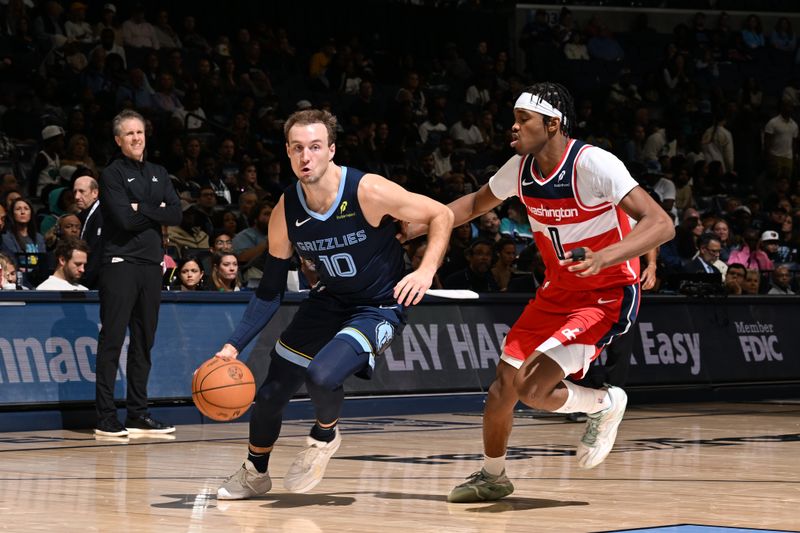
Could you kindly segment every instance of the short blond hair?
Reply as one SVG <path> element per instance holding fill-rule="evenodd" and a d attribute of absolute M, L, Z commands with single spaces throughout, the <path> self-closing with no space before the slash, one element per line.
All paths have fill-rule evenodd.
<path fill-rule="evenodd" d="M 289 116 L 284 125 L 284 132 L 287 142 L 290 129 L 296 125 L 300 125 L 323 124 L 326 128 L 328 136 L 328 146 L 335 144 L 338 124 L 337 118 L 328 111 L 316 109 L 308 109 L 295 112 Z"/>

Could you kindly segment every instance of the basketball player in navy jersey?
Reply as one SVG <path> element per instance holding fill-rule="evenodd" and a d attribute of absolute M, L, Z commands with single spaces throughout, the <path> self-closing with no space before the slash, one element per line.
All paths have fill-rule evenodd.
<path fill-rule="evenodd" d="M 326 111 L 306 110 L 292 114 L 285 124 L 286 149 L 298 182 L 286 190 L 272 212 L 268 232 L 268 253 L 261 281 L 238 327 L 216 356 L 233 359 L 264 328 L 280 305 L 291 257 L 296 249 L 302 259 L 313 261 L 320 279 L 273 348 L 267 378 L 259 390 L 251 416 L 248 457 L 240 469 L 218 488 L 218 499 L 244 499 L 264 494 L 272 488 L 267 468 L 270 453 L 280 433 L 283 409 L 301 385 L 305 384 L 315 409 L 316 421 L 307 440 L 307 448 L 299 454 L 284 478 L 284 487 L 293 492 L 308 492 L 321 481 L 328 462 L 342 442 L 337 425 L 344 397 L 343 382 L 352 374 L 370 377 L 377 356 L 383 352 L 406 324 L 405 308 L 418 303 L 430 285 L 447 247 L 454 214 L 445 206 L 429 198 L 409 192 L 382 177 L 334 164 L 336 118 Z M 396 238 L 395 219 L 430 225 L 430 237 L 420 268 L 404 276 L 403 250 Z"/>
<path fill-rule="evenodd" d="M 455 215 L 455 226 L 476 218 L 516 195 L 526 207 L 536 244 L 546 265 L 545 280 L 506 337 L 496 376 L 489 390 L 483 418 L 484 467 L 450 492 L 448 502 L 494 501 L 513 492 L 513 486 L 505 473 L 505 453 L 518 400 L 535 409 L 565 414 L 575 412 L 588 413 L 585 432 L 577 447 L 578 465 L 589 469 L 601 463 L 611 450 L 628 400 L 621 387 L 594 389 L 580 386 L 564 379 L 568 376 L 580 377 L 604 347 L 617 335 L 627 332 L 636 317 L 639 300 L 639 256 L 673 237 L 672 220 L 630 176 L 622 162 L 608 152 L 569 137 L 575 118 L 571 96 L 563 86 L 553 83 L 540 83 L 526 88 L 515 103 L 511 145 L 517 153 L 482 188 L 449 204 Z M 416 235 L 412 228 L 407 231 L 408 238 Z M 629 217 L 639 222 L 632 229 Z"/>

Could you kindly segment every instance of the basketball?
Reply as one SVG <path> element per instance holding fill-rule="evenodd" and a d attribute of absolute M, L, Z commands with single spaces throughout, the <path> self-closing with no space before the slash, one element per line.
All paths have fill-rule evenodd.
<path fill-rule="evenodd" d="M 256 388 L 254 378 L 249 368 L 241 361 L 234 359 L 227 360 L 215 357 L 206 361 L 194 372 L 192 382 L 192 399 L 199 411 L 207 417 L 217 421 L 227 421 L 236 419 L 246 412 L 252 403 L 255 396 Z"/>

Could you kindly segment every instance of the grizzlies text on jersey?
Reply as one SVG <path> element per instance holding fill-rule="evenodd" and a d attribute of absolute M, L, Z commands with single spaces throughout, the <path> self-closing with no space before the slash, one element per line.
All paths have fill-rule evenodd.
<path fill-rule="evenodd" d="M 396 229 L 393 221 L 386 216 L 377 228 L 370 225 L 364 217 L 358 199 L 358 188 L 364 172 L 343 166 L 337 199 L 326 213 L 316 213 L 308 208 L 300 182 L 284 192 L 285 215 L 289 239 L 295 244 L 298 252 L 303 258 L 313 260 L 325 289 L 352 303 L 372 304 L 386 302 L 394 303 L 393 289 L 404 273 L 403 249 L 395 237 Z"/>

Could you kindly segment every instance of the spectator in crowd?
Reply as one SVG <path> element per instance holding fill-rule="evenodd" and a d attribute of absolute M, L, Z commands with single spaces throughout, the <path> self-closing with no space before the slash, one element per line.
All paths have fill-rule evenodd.
<path fill-rule="evenodd" d="M 726 127 L 727 119 L 721 112 L 715 118 L 713 124 L 708 128 L 704 132 L 701 139 L 703 152 L 706 162 L 717 161 L 722 163 L 723 172 L 733 172 L 734 168 L 734 148 L 733 137 L 731 133 Z"/>
<path fill-rule="evenodd" d="M 68 16 L 68 20 L 64 24 L 65 35 L 69 40 L 84 44 L 91 44 L 95 42 L 95 36 L 91 26 L 86 20 L 86 15 L 87 5 L 78 1 L 73 1 L 70 5 Z"/>
<path fill-rule="evenodd" d="M 749 50 L 757 50 L 765 46 L 765 38 L 763 33 L 761 19 L 756 15 L 751 13 L 745 20 L 741 34 L 745 47 Z"/>
<path fill-rule="evenodd" d="M 760 285 L 761 273 L 756 269 L 747 269 L 746 272 L 744 281 L 742 284 L 742 295 L 758 295 L 760 292 Z"/>
<path fill-rule="evenodd" d="M 0 285 L 2 286 L 2 290 L 26 290 L 31 288 L 25 284 L 22 279 L 17 277 L 17 273 L 15 261 L 7 255 L 3 253 L 0 253 Z"/>
<path fill-rule="evenodd" d="M 447 125 L 444 122 L 445 117 L 443 109 L 434 108 L 430 110 L 428 118 L 418 127 L 418 133 L 422 143 L 428 145 L 438 145 L 440 137 L 448 131 Z"/>
<path fill-rule="evenodd" d="M 645 188 L 655 192 L 660 202 L 661 207 L 672 216 L 673 220 L 677 219 L 675 206 L 676 194 L 676 187 L 674 183 L 668 179 L 662 170 L 661 164 L 656 160 L 651 160 L 646 162 L 646 168 L 642 177 L 644 182 Z"/>
<path fill-rule="evenodd" d="M 165 287 L 167 290 L 188 291 L 204 290 L 204 268 L 202 262 L 192 255 L 180 258 L 174 268 L 168 270 L 165 276 Z"/>
<path fill-rule="evenodd" d="M 739 263 L 743 264 L 746 268 L 759 271 L 767 271 L 772 270 L 773 264 L 766 254 L 761 248 L 760 236 L 758 230 L 754 228 L 747 228 L 742 236 L 743 243 L 740 249 L 733 251 L 729 257 L 728 264 Z M 767 237 L 771 236 L 768 233 Z"/>
<path fill-rule="evenodd" d="M 228 292 L 239 291 L 241 286 L 237 257 L 233 253 L 224 253 L 215 254 L 212 258 L 212 270 L 211 275 L 212 285 L 209 289 L 223 292 Z"/>
<path fill-rule="evenodd" d="M 94 161 L 90 155 L 88 136 L 81 134 L 75 134 L 69 139 L 64 157 L 62 161 L 62 165 L 71 165 L 77 167 L 83 167 L 89 169 L 93 175 L 97 175 L 97 168 Z"/>
<path fill-rule="evenodd" d="M 157 50 L 161 47 L 153 25 L 146 21 L 144 7 L 140 4 L 135 4 L 131 12 L 131 17 L 122 24 L 123 39 L 125 46 L 135 49 L 152 49 Z"/>
<path fill-rule="evenodd" d="M 774 180 L 784 177 L 792 178 L 794 168 L 794 158 L 797 153 L 797 146 L 799 129 L 797 124 L 792 117 L 794 107 L 788 100 L 782 100 L 780 108 L 780 113 L 768 121 L 764 127 L 764 147 L 766 158 L 767 177 Z"/>
<path fill-rule="evenodd" d="M 76 214 L 68 213 L 59 217 L 51 229 L 45 235 L 45 243 L 48 250 L 55 250 L 59 243 L 66 240 L 76 240 L 80 238 L 81 228 L 81 223 L 79 218 Z"/>
<path fill-rule="evenodd" d="M 721 282 L 723 279 L 721 272 L 713 265 L 719 257 L 721 246 L 719 239 L 714 233 L 704 233 L 698 240 L 698 245 L 699 251 L 696 257 L 684 267 L 684 271 L 688 273 L 709 273 L 718 275 Z"/>
<path fill-rule="evenodd" d="M 55 250 L 55 256 L 57 260 L 57 266 L 53 274 L 46 280 L 37 286 L 35 290 L 64 291 L 89 290 L 79 283 L 83 274 L 88 258 L 88 246 L 84 241 L 73 239 L 66 239 L 61 241 Z"/>
<path fill-rule="evenodd" d="M 533 239 L 533 234 L 525 207 L 517 198 L 510 198 L 506 203 L 507 215 L 501 219 L 500 230 L 501 235 L 511 238 L 517 244 L 518 250 L 530 243 Z"/>
<path fill-rule="evenodd" d="M 776 22 L 775 27 L 769 38 L 769 43 L 773 49 L 786 54 L 792 59 L 797 47 L 797 38 L 793 31 L 790 20 L 786 17 L 779 17 Z"/>
<path fill-rule="evenodd" d="M 778 250 L 780 243 L 780 236 L 778 232 L 773 230 L 768 230 L 761 233 L 760 245 L 765 254 L 774 265 L 779 258 L 778 255 Z"/>
<path fill-rule="evenodd" d="M 156 22 L 153 26 L 154 31 L 160 48 L 170 49 L 175 48 L 182 48 L 182 44 L 180 38 L 177 33 L 172 27 L 169 22 L 169 11 L 163 8 L 158 10 Z"/>
<path fill-rule="evenodd" d="M 498 243 L 503 238 L 500 232 L 500 226 L 501 222 L 499 217 L 493 209 L 478 218 L 478 232 L 477 237 L 493 243 Z"/>
<path fill-rule="evenodd" d="M 734 248 L 731 238 L 730 228 L 726 220 L 722 219 L 718 219 L 712 226 L 712 230 L 719 240 L 721 247 L 719 259 L 726 263 L 727 263 L 731 252 Z"/>
<path fill-rule="evenodd" d="M 2 245 L 1 252 L 15 259 L 18 255 L 31 254 L 43 254 L 47 251 L 43 235 L 38 232 L 34 217 L 32 204 L 24 198 L 18 198 L 11 204 L 6 222 L 6 231 L 2 235 Z M 34 255 L 34 266 L 37 265 L 40 258 Z"/>
<path fill-rule="evenodd" d="M 500 288 L 492 275 L 491 269 L 492 263 L 493 243 L 483 240 L 475 240 L 466 251 L 467 263 L 466 267 L 451 274 L 444 279 L 444 289 L 468 289 L 479 293 L 494 292 L 499 292 Z"/>
<path fill-rule="evenodd" d="M 108 28 L 104 28 L 99 35 L 99 44 L 90 51 L 90 57 L 94 56 L 95 53 L 101 50 L 105 53 L 106 57 L 111 54 L 116 54 L 122 61 L 123 68 L 127 68 L 127 58 L 124 47 L 116 41 L 116 37 L 115 30 Z"/>
<path fill-rule="evenodd" d="M 794 295 L 795 293 L 791 288 L 792 275 L 788 265 L 781 264 L 775 267 L 772 273 L 772 280 L 770 288 L 767 294 L 774 295 Z"/>
<path fill-rule="evenodd" d="M 37 153 L 32 167 L 29 191 L 32 196 L 36 198 L 40 197 L 45 187 L 60 183 L 61 177 L 59 172 L 61 165 L 61 158 L 64 148 L 64 137 L 65 133 L 63 128 L 57 125 L 48 125 L 41 131 L 42 145 L 42 149 Z"/>
<path fill-rule="evenodd" d="M 111 3 L 105 3 L 102 8 L 100 21 L 94 26 L 94 33 L 97 39 L 102 42 L 102 34 L 104 30 L 111 30 L 113 33 L 114 41 L 117 46 L 122 47 L 123 43 L 123 33 L 121 28 L 116 21 L 116 6 Z"/>
<path fill-rule="evenodd" d="M 97 181 L 91 175 L 81 175 L 74 181 L 73 192 L 76 206 L 79 210 L 78 216 L 81 226 L 79 238 L 85 241 L 89 248 L 88 259 L 82 280 L 85 285 L 91 289 L 96 289 L 102 260 L 103 247 L 102 242 L 102 213 L 99 207 L 99 189 Z"/>
<path fill-rule="evenodd" d="M 747 270 L 745 266 L 739 263 L 729 263 L 727 272 L 726 272 L 724 280 L 726 290 L 729 295 L 742 295 L 742 289 L 745 279 Z"/>
<path fill-rule="evenodd" d="M 6 218 L 7 212 L 5 206 L 2 204 L 0 204 L 0 235 L 4 234 L 6 223 Z"/>
<path fill-rule="evenodd" d="M 454 139 L 448 135 L 441 135 L 438 147 L 433 151 L 434 169 L 434 175 L 438 178 L 442 178 L 452 170 L 451 157 L 452 156 L 455 144 Z"/>
<path fill-rule="evenodd" d="M 168 231 L 168 238 L 170 243 L 178 247 L 182 254 L 182 249 L 205 249 L 209 248 L 209 237 L 202 227 L 202 220 L 198 220 L 197 212 L 194 205 L 182 199 L 182 218 L 180 224 L 175 226 L 169 226 Z"/>
<path fill-rule="evenodd" d="M 514 275 L 514 266 L 517 256 L 516 249 L 516 245 L 511 239 L 503 238 L 495 242 L 494 241 L 495 261 L 491 269 L 492 276 L 500 291 L 504 292 L 508 290 L 509 283 Z"/>
<path fill-rule="evenodd" d="M 259 279 L 261 275 L 261 269 L 268 247 L 267 233 L 271 214 L 273 209 L 273 204 L 266 202 L 259 202 L 253 208 L 250 215 L 248 228 L 236 234 L 233 240 L 233 252 L 242 266 L 242 270 L 247 279 Z M 253 268 L 253 272 L 248 271 Z"/>

